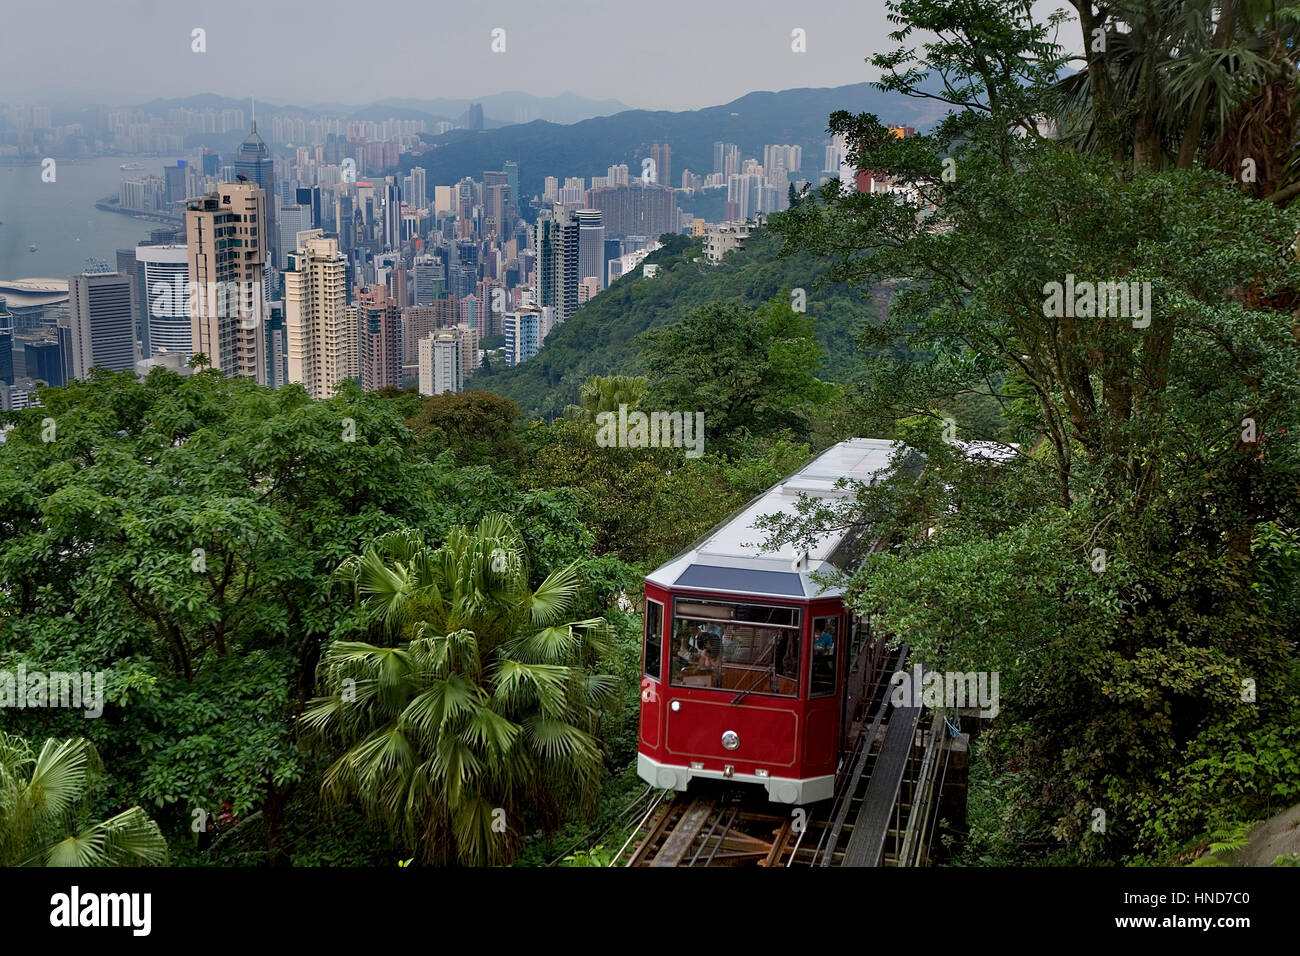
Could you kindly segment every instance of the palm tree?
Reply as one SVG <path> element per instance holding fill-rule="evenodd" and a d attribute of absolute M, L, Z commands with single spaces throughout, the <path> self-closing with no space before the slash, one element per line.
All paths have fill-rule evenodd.
<path fill-rule="evenodd" d="M 165 863 L 168 848 L 159 828 L 138 806 L 98 823 L 86 824 L 84 816 L 88 796 L 103 770 L 93 744 L 83 738 L 45 741 L 39 755 L 34 758 L 27 740 L 0 732 L 0 866 L 62 866 L 95 867 Z"/>
<path fill-rule="evenodd" d="M 579 388 L 579 404 L 566 406 L 565 417 L 578 421 L 595 422 L 597 415 L 603 412 L 617 413 L 621 404 L 634 408 L 644 399 L 648 389 L 648 378 L 621 374 L 610 376 L 594 376 L 586 380 Z"/>
<path fill-rule="evenodd" d="M 606 651 L 604 619 L 564 622 L 580 585 L 576 564 L 552 572 L 534 591 L 529 588 L 523 540 L 505 515 L 489 515 L 473 529 L 454 527 L 441 547 L 430 548 L 416 531 L 388 533 L 342 564 L 335 575 L 352 586 L 355 599 L 387 644 L 335 641 L 320 664 L 328 695 L 314 699 L 302 718 L 309 733 L 347 748 L 324 775 L 323 794 L 334 804 L 350 798 L 426 862 L 478 865 L 506 863 L 520 848 L 526 815 L 548 830 L 558 826 L 574 806 L 591 806 L 598 790 L 604 757 L 596 735 L 602 704 L 614 697 L 616 679 L 592 669 Z"/>
<path fill-rule="evenodd" d="M 1081 20 L 1087 68 L 1061 82 L 1057 117 L 1063 137 L 1082 149 L 1127 159 L 1134 169 L 1191 168 L 1198 160 L 1253 185 L 1251 190 L 1262 197 L 1287 198 L 1273 194 L 1295 178 L 1293 113 L 1296 96 L 1296 46 L 1298 18 L 1290 4 L 1264 0 L 1132 0 L 1103 4 L 1093 0 L 1071 0 Z M 1242 159 L 1250 159 L 1258 169 L 1248 178 L 1242 177 Z"/>

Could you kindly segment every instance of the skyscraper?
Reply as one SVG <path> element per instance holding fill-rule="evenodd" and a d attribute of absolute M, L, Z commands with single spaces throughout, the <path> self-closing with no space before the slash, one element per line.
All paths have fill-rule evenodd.
<path fill-rule="evenodd" d="M 215 192 L 187 201 L 186 224 L 189 281 L 194 284 L 198 302 L 191 302 L 191 350 L 205 354 L 213 367 L 231 376 L 249 377 L 265 385 L 265 351 L 261 325 L 266 315 L 264 273 L 268 255 L 267 242 L 266 192 L 251 182 L 222 183 Z"/>
<path fill-rule="evenodd" d="M 24 355 L 28 377 L 55 387 L 61 387 L 66 384 L 64 377 L 61 347 L 57 341 L 47 340 L 46 341 L 28 342 L 24 345 Z M 0 332 L 0 337 L 5 333 Z M 0 345 L 0 351 L 4 346 Z"/>
<path fill-rule="evenodd" d="M 187 181 L 188 169 L 185 160 L 178 160 L 176 165 L 164 167 L 167 211 L 170 215 L 187 197 Z"/>
<path fill-rule="evenodd" d="M 301 187 L 296 189 L 295 199 L 297 205 L 309 207 L 311 211 L 311 222 L 303 228 L 323 228 L 321 200 L 321 187 L 317 186 Z"/>
<path fill-rule="evenodd" d="M 416 166 L 411 168 L 411 195 L 405 197 L 408 204 L 419 211 L 428 206 L 427 180 L 426 170 L 422 167 Z"/>
<path fill-rule="evenodd" d="M 11 328 L 0 328 L 0 386 L 9 386 L 14 385 L 16 380 L 13 353 L 14 333 Z"/>
<path fill-rule="evenodd" d="M 167 352 L 182 352 L 187 362 L 192 353 L 192 324 L 188 288 L 189 276 L 187 245 L 137 246 L 134 255 L 140 274 L 140 294 L 144 297 L 147 322 L 142 356 L 148 358 Z"/>
<path fill-rule="evenodd" d="M 508 161 L 504 163 L 504 171 L 507 177 L 507 182 L 510 188 L 510 199 L 512 211 L 517 214 L 520 195 L 519 170 L 518 163 L 513 161 Z"/>
<path fill-rule="evenodd" d="M 430 305 L 445 294 L 446 279 L 443 264 L 432 256 L 427 254 L 416 258 L 412 266 L 412 276 L 414 292 L 414 304 L 418 306 Z"/>
<path fill-rule="evenodd" d="M 600 210 L 594 209 L 580 209 L 575 212 L 579 225 L 579 281 L 592 276 L 598 280 L 598 289 L 604 288 L 604 251 L 605 233 Z"/>
<path fill-rule="evenodd" d="M 273 254 L 280 244 L 274 198 L 275 186 L 274 163 L 269 149 L 257 132 L 256 122 L 254 118 L 249 134 L 236 151 L 234 167 L 237 181 L 241 175 L 244 180 L 261 188 L 265 195 L 265 234 L 271 248 L 271 261 L 278 262 L 278 258 Z"/>
<path fill-rule="evenodd" d="M 580 230 L 579 221 L 572 209 L 558 203 L 550 213 L 539 217 L 535 228 L 537 305 L 554 307 L 558 321 L 566 321 L 576 311 L 579 274 Z"/>
<path fill-rule="evenodd" d="M 85 378 L 92 367 L 100 367 L 116 372 L 134 370 L 136 359 L 136 314 L 135 282 L 132 277 L 114 273 L 101 273 L 70 276 L 68 321 L 71 334 L 71 374 L 73 378 Z"/>
<path fill-rule="evenodd" d="M 360 383 L 365 390 L 373 391 L 386 387 L 401 387 L 401 341 L 398 318 L 399 312 L 397 302 L 388 296 L 384 286 L 374 285 L 359 292 L 356 310 L 359 373 Z"/>
<path fill-rule="evenodd" d="M 303 235 L 301 247 L 290 255 L 285 275 L 285 317 L 289 382 L 302 383 L 313 398 L 329 398 L 340 382 L 357 374 L 357 336 L 355 325 L 349 325 L 346 304 L 345 257 L 340 253 L 336 239 L 325 239 L 319 229 Z"/>
<path fill-rule="evenodd" d="M 664 186 L 643 184 L 639 179 L 625 186 L 607 187 L 589 190 L 588 201 L 591 208 L 600 210 L 606 237 L 619 238 L 630 236 L 646 236 L 657 237 L 664 233 L 678 231 L 679 218 L 673 189 Z"/>
<path fill-rule="evenodd" d="M 312 211 L 310 207 L 295 204 L 282 206 L 279 212 L 278 227 L 280 231 L 278 248 L 279 252 L 276 262 L 277 269 L 283 270 L 287 262 L 287 256 L 290 251 L 295 251 L 297 247 L 297 233 L 318 227 L 312 225 Z"/>
<path fill-rule="evenodd" d="M 654 163 L 655 171 L 655 177 L 652 181 L 665 185 L 671 185 L 671 149 L 667 142 L 660 144 L 653 144 L 651 150 L 651 157 Z"/>

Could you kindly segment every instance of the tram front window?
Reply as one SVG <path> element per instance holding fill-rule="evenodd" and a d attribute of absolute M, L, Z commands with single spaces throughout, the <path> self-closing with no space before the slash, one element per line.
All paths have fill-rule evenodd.
<path fill-rule="evenodd" d="M 799 691 L 801 611 L 797 608 L 678 599 L 674 606 L 670 683 L 675 686 L 696 687 L 795 697 Z"/>

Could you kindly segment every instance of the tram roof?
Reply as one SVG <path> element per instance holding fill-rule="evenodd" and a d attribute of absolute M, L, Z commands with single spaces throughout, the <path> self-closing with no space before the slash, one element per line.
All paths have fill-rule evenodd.
<path fill-rule="evenodd" d="M 754 526 L 761 516 L 776 514 L 793 515 L 801 495 L 837 501 L 855 495 L 855 483 L 872 484 L 886 477 L 901 446 L 893 440 L 854 438 L 832 446 L 789 477 L 770 488 L 647 577 L 648 582 L 676 590 L 709 591 L 798 600 L 839 596 L 843 589 L 836 584 L 814 581 L 817 572 L 854 571 L 874 540 L 868 528 L 835 529 L 817 540 L 806 552 L 787 542 L 774 550 L 761 547 L 767 534 Z M 962 443 L 971 456 L 1003 461 L 1014 453 L 1002 446 L 985 443 Z"/>

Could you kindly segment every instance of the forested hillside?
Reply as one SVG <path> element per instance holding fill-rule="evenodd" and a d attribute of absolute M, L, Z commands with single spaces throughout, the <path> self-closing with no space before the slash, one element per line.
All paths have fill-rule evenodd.
<path fill-rule="evenodd" d="M 807 315 L 814 320 L 815 338 L 827 353 L 817 373 L 825 380 L 842 380 L 854 369 L 857 338 L 865 324 L 878 319 L 878 302 L 841 283 L 821 283 L 828 267 L 807 252 L 780 257 L 778 240 L 762 229 L 751 234 L 742 249 L 727 255 L 721 263 L 713 267 L 704 260 L 700 242 L 679 236 L 665 237 L 665 246 L 646 260 L 661 266 L 657 275 L 647 280 L 639 268 L 616 282 L 552 332 L 538 356 L 513 369 L 490 367 L 473 376 L 472 386 L 514 399 L 523 409 L 525 417 L 552 417 L 577 400 L 578 387 L 591 375 L 640 374 L 645 370 L 636 338 L 647 330 L 675 323 L 694 308 L 713 303 L 733 303 L 752 309 L 777 296 L 789 301 L 792 290 L 804 289 Z"/>

